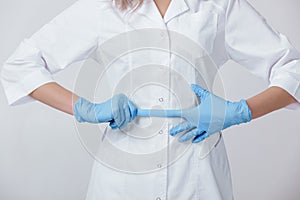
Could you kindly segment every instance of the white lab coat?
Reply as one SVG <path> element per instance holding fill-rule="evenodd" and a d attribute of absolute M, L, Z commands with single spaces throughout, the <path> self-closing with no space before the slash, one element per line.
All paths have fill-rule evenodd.
<path fill-rule="evenodd" d="M 244 0 L 172 0 L 163 20 L 153 1 L 149 0 L 133 13 L 119 11 L 111 1 L 93 0 L 79 0 L 43 27 L 31 37 L 22 41 L 19 47 L 4 64 L 1 78 L 9 104 L 16 105 L 34 100 L 27 95 L 41 85 L 54 81 L 51 75 L 76 62 L 92 58 L 101 65 L 110 64 L 101 85 L 109 88 L 107 92 L 124 92 L 138 105 L 145 108 L 181 108 L 195 105 L 197 100 L 189 90 L 182 89 L 190 83 L 204 84 L 211 90 L 211 80 L 199 80 L 190 64 L 169 51 L 160 51 L 147 48 L 121 56 L 112 63 L 111 52 L 122 51 L 122 47 L 130 48 L 140 41 L 145 45 L 163 47 L 186 54 L 196 67 L 202 66 L 202 76 L 210 76 L 211 70 L 206 67 L 220 67 L 231 58 L 268 82 L 270 86 L 280 86 L 300 101 L 300 54 L 291 45 L 285 36 L 273 30 L 259 14 Z M 105 133 L 100 141 L 97 158 L 101 162 L 95 162 L 93 169 L 87 194 L 87 200 L 103 199 L 108 200 L 130 199 L 161 200 L 169 199 L 173 200 L 192 199 L 226 200 L 233 199 L 230 170 L 223 140 L 220 133 L 199 144 L 178 143 L 175 138 L 169 136 L 168 130 L 180 120 L 178 119 L 135 119 L 135 126 L 129 125 L 126 133 L 112 130 L 105 126 L 100 127 Z M 135 30 L 147 30 L 141 34 L 137 34 L 137 38 L 125 34 L 124 39 L 117 46 L 107 41 L 123 33 Z M 203 51 L 194 51 L 191 44 L 192 53 L 187 49 L 187 44 L 180 44 L 177 33 L 200 45 Z M 300 104 L 296 103 L 287 108 L 298 109 Z M 178 149 L 183 154 L 172 153 Z M 142 42 L 152 40 L 151 45 Z M 116 149 L 122 150 L 120 154 L 116 153 Z M 145 155 L 138 158 L 131 155 Z M 145 68 L 138 67 L 145 64 Z M 174 154 L 177 159 L 172 159 Z M 155 153 L 163 149 L 159 154 Z"/>

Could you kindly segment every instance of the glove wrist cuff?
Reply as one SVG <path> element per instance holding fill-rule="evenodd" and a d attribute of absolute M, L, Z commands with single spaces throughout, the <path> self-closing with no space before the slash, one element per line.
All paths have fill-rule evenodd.
<path fill-rule="evenodd" d="M 238 102 L 227 102 L 226 116 L 225 125 L 226 128 L 232 125 L 237 125 L 242 123 L 246 123 L 250 121 L 251 121 L 252 117 L 251 112 L 245 100 L 243 99 Z"/>
<path fill-rule="evenodd" d="M 238 102 L 236 102 L 237 106 L 237 112 L 239 115 L 238 119 L 240 119 L 237 124 L 243 123 L 247 123 L 247 122 L 251 121 L 252 117 L 252 115 L 247 103 L 245 99 L 242 99 Z"/>
<path fill-rule="evenodd" d="M 73 113 L 75 114 L 73 114 L 75 118 L 78 122 L 83 122 L 83 120 L 80 116 L 80 109 L 81 111 L 80 106 L 82 104 L 82 100 L 84 99 L 80 98 L 74 103 L 73 108 Z"/>
<path fill-rule="evenodd" d="M 92 109 L 94 104 L 85 99 L 80 97 L 75 103 L 73 109 L 75 119 L 79 122 L 87 122 L 93 120 L 94 120 L 94 116 L 92 120 L 91 118 L 90 120 L 91 116 L 86 116 L 87 113 L 91 113 L 89 112 L 94 110 Z"/>

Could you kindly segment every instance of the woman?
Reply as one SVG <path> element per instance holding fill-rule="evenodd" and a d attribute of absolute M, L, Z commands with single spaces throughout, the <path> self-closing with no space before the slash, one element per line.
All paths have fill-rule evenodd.
<path fill-rule="evenodd" d="M 82 61 L 94 55 L 98 55 L 103 43 L 117 35 L 130 31 L 148 29 L 161 30 L 160 43 L 173 44 L 172 38 L 168 32 L 180 33 L 203 47 L 218 68 L 231 59 L 241 64 L 251 71 L 269 82 L 269 88 L 254 97 L 236 102 L 231 102 L 214 95 L 197 84 L 191 84 L 191 89 L 199 98 L 201 103 L 188 109 L 186 120 L 179 125 L 173 122 L 167 123 L 166 134 L 161 138 L 156 134 L 150 145 L 161 141 L 166 145 L 173 136 L 185 131 L 178 139 L 180 145 L 192 141 L 192 145 L 180 158 L 170 165 L 168 160 L 172 152 L 166 152 L 167 164 L 153 163 L 158 169 L 138 174 L 110 168 L 103 163 L 95 162 L 87 196 L 87 200 L 102 199 L 172 199 L 233 199 L 229 166 L 222 136 L 205 158 L 199 159 L 199 152 L 203 145 L 202 141 L 218 135 L 220 131 L 230 126 L 251 121 L 278 109 L 288 106 L 292 109 L 299 108 L 300 54 L 290 44 L 285 36 L 273 30 L 259 14 L 244 0 L 215 0 L 203 1 L 195 0 L 133 1 L 119 0 L 111 1 L 89 0 L 79 0 L 43 27 L 30 38 L 23 41 L 15 52 L 4 65 L 2 73 L 2 81 L 9 103 L 13 105 L 31 101 L 35 99 L 64 112 L 74 115 L 78 122 L 101 123 L 109 122 L 111 130 L 123 130 L 141 115 L 139 101 L 131 101 L 127 95 L 121 94 L 114 95 L 111 99 L 95 104 L 71 92 L 54 82 L 51 75 L 78 61 Z M 163 65 L 176 63 L 173 56 L 161 56 L 159 64 Z M 135 140 L 129 136 L 114 134 L 110 131 L 109 135 L 116 135 L 115 143 L 121 138 L 128 142 Z M 156 76 L 161 76 L 166 71 L 157 69 Z M 151 100 L 146 98 L 149 108 L 153 106 Z M 164 102 L 167 97 L 161 97 L 158 102 Z M 134 148 L 140 148 L 138 143 L 132 143 Z M 145 90 L 151 96 L 153 90 Z M 101 61 L 100 57 L 95 56 L 95 60 Z M 189 84 L 198 82 L 190 80 Z M 171 115 L 177 111 L 167 113 Z M 154 56 L 164 55 L 161 53 Z"/>

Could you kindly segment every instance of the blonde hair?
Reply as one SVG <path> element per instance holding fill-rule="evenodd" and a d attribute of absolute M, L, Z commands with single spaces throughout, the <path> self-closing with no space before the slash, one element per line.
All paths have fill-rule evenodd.
<path fill-rule="evenodd" d="M 144 0 L 114 0 L 116 5 L 119 9 L 123 11 L 124 10 L 128 9 L 128 8 L 132 10 L 133 11 L 140 7 Z"/>

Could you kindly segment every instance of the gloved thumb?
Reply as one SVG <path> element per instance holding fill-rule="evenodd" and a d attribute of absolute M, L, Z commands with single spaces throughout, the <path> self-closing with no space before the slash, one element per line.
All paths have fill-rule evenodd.
<path fill-rule="evenodd" d="M 130 112 L 130 121 L 134 120 L 137 115 L 138 109 L 134 103 L 130 100 L 129 100 L 128 104 Z"/>
<path fill-rule="evenodd" d="M 193 90 L 196 95 L 200 97 L 200 99 L 205 99 L 206 97 L 209 93 L 209 92 L 198 85 L 194 84 L 190 84 L 192 85 L 190 86 L 192 90 Z"/>

